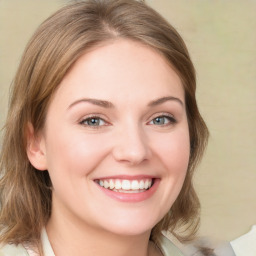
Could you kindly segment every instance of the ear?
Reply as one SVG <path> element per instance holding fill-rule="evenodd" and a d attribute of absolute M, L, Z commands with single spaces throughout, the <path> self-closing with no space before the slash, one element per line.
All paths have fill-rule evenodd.
<path fill-rule="evenodd" d="M 30 162 L 36 169 L 41 170 L 43 171 L 47 169 L 46 153 L 45 146 L 45 141 L 42 134 L 35 134 L 34 130 L 33 125 L 29 122 L 27 126 L 27 134 L 26 132 L 27 138 L 27 150 L 26 148 L 28 158 Z"/>

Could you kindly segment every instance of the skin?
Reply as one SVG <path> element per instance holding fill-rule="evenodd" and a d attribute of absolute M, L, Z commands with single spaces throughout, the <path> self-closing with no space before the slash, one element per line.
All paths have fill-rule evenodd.
<path fill-rule="evenodd" d="M 162 56 L 154 50 L 140 43 L 122 39 L 118 39 L 96 47 L 81 57 L 62 81 L 52 100 L 47 113 L 45 126 L 40 134 L 33 134 L 33 127 L 30 126 L 28 157 L 37 170 L 48 170 L 53 184 L 52 213 L 46 229 L 56 256 L 75 255 L 89 255 L 136 256 L 161 255 L 149 242 L 150 230 L 160 221 L 169 210 L 180 192 L 186 173 L 189 157 L 189 135 L 184 96 L 184 92 L 180 78 Z M 125 175 L 129 177 L 148 175 L 157 179 L 159 183 L 154 193 L 148 199 L 137 202 L 125 202 L 114 199 L 105 194 L 94 180 L 117 175 Z M 92 115 L 98 123 L 92 126 Z"/>

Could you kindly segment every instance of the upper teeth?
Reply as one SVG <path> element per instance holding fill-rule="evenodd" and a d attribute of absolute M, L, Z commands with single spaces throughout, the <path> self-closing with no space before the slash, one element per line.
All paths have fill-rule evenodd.
<path fill-rule="evenodd" d="M 106 179 L 102 180 L 98 180 L 99 185 L 107 189 L 116 190 L 144 190 L 150 188 L 152 184 L 152 179 L 136 180 L 131 180 L 109 179 Z"/>

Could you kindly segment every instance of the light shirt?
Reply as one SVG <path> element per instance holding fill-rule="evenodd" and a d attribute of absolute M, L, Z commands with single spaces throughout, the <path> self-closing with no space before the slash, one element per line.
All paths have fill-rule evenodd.
<path fill-rule="evenodd" d="M 6 244 L 0 248 L 0 256 L 38 256 L 38 254 L 34 252 L 30 249 L 20 244 L 18 246 L 11 244 Z M 162 236 L 160 240 L 160 249 L 162 252 L 164 256 L 184 256 L 178 248 L 168 239 L 163 235 Z M 45 229 L 43 229 L 41 235 L 42 244 L 43 248 L 44 256 L 55 256 L 52 248 L 50 243 Z"/>
<path fill-rule="evenodd" d="M 236 255 L 237 256 L 256 256 L 256 225 L 254 225 L 249 232 L 236 239 L 232 241 L 231 240 L 231 245 Z"/>

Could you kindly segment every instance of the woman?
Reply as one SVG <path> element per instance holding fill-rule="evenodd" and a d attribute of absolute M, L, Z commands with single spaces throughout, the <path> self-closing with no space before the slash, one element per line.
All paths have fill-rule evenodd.
<path fill-rule="evenodd" d="M 90 0 L 73 3 L 63 8 L 45 21 L 38 29 L 28 44 L 15 77 L 1 155 L 1 238 L 3 256 L 11 251 L 26 255 L 182 255 L 180 251 L 162 235 L 162 231 L 170 232 L 182 241 L 192 239 L 195 235 L 199 220 L 199 202 L 191 181 L 194 170 L 203 153 L 207 141 L 208 133 L 206 126 L 198 111 L 195 96 L 196 81 L 194 68 L 185 45 L 178 32 L 156 12 L 142 2 L 130 0 Z"/>

